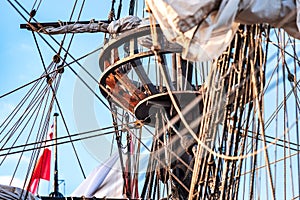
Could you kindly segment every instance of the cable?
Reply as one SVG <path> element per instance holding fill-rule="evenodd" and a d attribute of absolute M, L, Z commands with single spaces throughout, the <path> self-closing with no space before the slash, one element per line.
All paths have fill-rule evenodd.
<path fill-rule="evenodd" d="M 116 19 L 118 19 L 116 20 L 120 19 L 121 12 L 122 8 L 122 0 L 119 0 L 119 3 L 118 10 Z"/>
<path fill-rule="evenodd" d="M 25 144 L 27 144 L 29 140 L 31 134 L 33 130 L 34 126 L 36 123 L 36 121 L 38 117 L 38 113 L 39 113 L 42 106 L 42 103 L 40 103 L 40 105 L 38 109 L 36 110 L 38 111 L 33 113 L 37 113 L 34 120 L 33 119 L 33 124 L 30 131 L 29 130 L 29 134 L 25 142 Z M 19 157 L 17 164 L 13 173 L 12 178 L 10 184 L 12 184 L 12 181 L 14 177 L 17 172 L 17 170 L 22 160 L 22 157 L 24 153 L 23 151 Z M 46 98 L 46 102 L 49 96 L 49 92 Z M 14 145 L 17 140 L 15 140 L 14 144 L 12 146 Z M 21 131 L 20 134 L 18 135 L 21 135 Z M 25 124 L 24 128 L 26 126 Z M 43 112 L 44 114 L 44 111 Z"/>
<path fill-rule="evenodd" d="M 47 74 L 47 70 L 46 69 L 44 60 L 40 49 L 35 35 L 34 31 L 32 31 L 32 36 L 33 34 L 34 41 L 38 50 L 39 55 L 42 62 L 43 67 L 45 72 L 45 74 Z"/>
<path fill-rule="evenodd" d="M 135 0 L 130 0 L 129 7 L 129 15 L 134 15 L 134 14 Z"/>
<path fill-rule="evenodd" d="M 98 83 L 98 81 L 78 62 L 78 59 L 75 59 L 72 55 L 67 52 L 69 51 L 65 49 L 65 47 L 64 49 L 60 43 L 56 40 L 55 39 L 52 35 L 48 35 L 51 39 L 67 53 L 78 65 L 82 69 L 97 83 Z M 56 53 L 56 51 L 50 43 L 45 39 L 42 34 L 38 32 L 38 34 L 47 45 Z M 18 9 L 12 4 L 10 0 L 7 0 L 15 9 L 22 17 L 26 22 L 26 19 Z M 25 8 L 20 5 L 17 0 L 14 1 L 21 7 L 29 16 L 29 14 L 25 9 Z M 36 20 L 35 21 L 38 23 Z M 73 61 L 72 63 L 74 63 Z"/>
<path fill-rule="evenodd" d="M 69 136 L 59 138 L 57 139 L 62 139 L 67 138 L 71 140 L 67 141 L 58 142 L 57 145 L 65 144 L 79 141 L 96 137 L 98 137 L 110 134 L 115 133 L 115 131 L 110 131 L 100 134 L 89 136 L 84 137 L 76 139 L 71 139 L 72 135 L 71 137 Z M 54 146 L 54 144 L 48 144 L 50 145 L 46 145 L 39 147 L 30 148 L 23 150 L 17 150 L 12 152 L 6 153 L 0 153 L 0 156 L 0 157 L 3 156 L 15 154 L 24 152 L 31 151 L 43 148 L 48 147 Z M 0 151 L 1 152 L 2 150 Z"/>
<path fill-rule="evenodd" d="M 98 132 L 114 128 L 114 126 L 110 126 L 108 127 L 107 127 L 91 130 L 68 135 L 69 136 L 65 136 L 57 137 L 58 142 L 60 140 L 62 140 L 68 138 L 76 137 L 92 133 L 97 132 Z M 25 147 L 29 147 L 35 145 L 33 146 L 40 144 L 52 142 L 55 140 L 53 139 L 49 139 L 45 140 L 41 140 L 39 141 L 26 144 L 19 145 L 15 146 L 12 146 L 8 148 L 2 148 L 0 151 L 0 152 L 5 151 L 12 149 L 16 149 Z M 119 124 L 121 125 L 116 125 L 121 127 L 125 125 L 126 124 Z M 132 124 L 134 123 L 129 123 L 129 125 Z M 43 132 L 45 132 L 44 130 Z"/>

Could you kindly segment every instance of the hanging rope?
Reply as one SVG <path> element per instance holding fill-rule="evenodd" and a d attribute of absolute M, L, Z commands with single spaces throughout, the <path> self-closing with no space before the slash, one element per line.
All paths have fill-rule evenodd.
<path fill-rule="evenodd" d="M 70 48 L 74 38 L 75 34 L 73 33 L 69 42 L 69 44 L 65 52 L 65 54 L 62 61 L 61 65 L 58 67 L 60 71 L 58 72 L 63 73 L 64 71 L 62 67 L 65 63 L 68 55 L 69 53 Z M 69 22 L 72 21 L 73 15 L 75 11 L 78 0 L 76 0 L 73 7 L 69 20 Z M 80 8 L 79 15 L 78 13 L 77 21 L 79 21 L 84 7 L 85 1 L 86 0 L 83 0 L 82 4 Z M 64 42 L 66 37 L 67 33 L 65 33 L 63 38 L 62 43 Z M 60 54 L 61 48 L 60 49 L 58 54 Z"/>
<path fill-rule="evenodd" d="M 119 4 L 118 9 L 116 20 L 120 19 L 122 8 L 122 0 L 119 0 Z"/>
<path fill-rule="evenodd" d="M 135 0 L 130 0 L 129 7 L 129 15 L 134 15 L 134 12 Z"/>
<path fill-rule="evenodd" d="M 115 11 L 114 7 L 115 3 L 115 0 L 112 0 L 111 7 L 111 9 L 108 15 L 108 21 L 110 21 L 110 22 L 114 20 L 115 16 Z"/>

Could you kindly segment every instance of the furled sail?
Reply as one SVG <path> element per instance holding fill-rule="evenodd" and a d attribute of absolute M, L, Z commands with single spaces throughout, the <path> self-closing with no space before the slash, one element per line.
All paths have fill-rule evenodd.
<path fill-rule="evenodd" d="M 74 33 L 80 33 L 91 32 L 89 33 L 98 32 L 107 32 L 107 28 L 108 24 L 104 22 L 94 22 L 92 21 L 88 24 L 75 23 L 73 24 L 61 24 L 61 26 L 57 27 L 46 27 L 39 29 L 38 33 L 39 32 L 41 32 L 46 34 L 50 34 L 54 35 L 55 34 Z"/>
<path fill-rule="evenodd" d="M 141 19 L 135 16 L 126 16 L 128 17 L 121 18 L 121 19 L 110 22 L 98 21 L 91 20 L 88 24 L 78 22 L 70 24 L 60 22 L 58 27 L 51 26 L 41 27 L 36 29 L 37 32 L 54 35 L 56 34 L 73 33 L 85 33 L 102 32 L 114 34 L 113 33 L 121 32 L 132 29 L 141 24 Z"/>
<path fill-rule="evenodd" d="M 219 0 L 192 0 L 188 1 L 184 0 L 146 0 L 147 3 L 154 16 L 160 25 L 165 35 L 169 41 L 176 42 L 183 46 L 183 58 L 191 60 L 199 60 L 201 61 L 210 60 L 219 56 L 226 48 L 232 39 L 237 29 L 239 23 L 247 24 L 264 23 L 268 23 L 274 27 L 283 28 L 292 36 L 299 39 L 300 37 L 299 29 L 300 25 L 300 15 L 299 9 L 300 1 L 298 0 L 245 0 L 242 1 L 238 0 L 223 1 Z"/>

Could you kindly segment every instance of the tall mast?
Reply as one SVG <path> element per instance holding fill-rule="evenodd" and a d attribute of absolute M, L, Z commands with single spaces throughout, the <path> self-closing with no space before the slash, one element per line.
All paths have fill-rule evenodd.
<path fill-rule="evenodd" d="M 58 159 L 57 142 L 57 118 L 59 115 L 58 113 L 54 113 L 54 129 L 53 133 L 54 145 L 54 192 L 53 192 L 49 195 L 52 197 L 63 197 L 63 195 L 59 192 L 58 175 L 58 162 L 57 157 Z"/>

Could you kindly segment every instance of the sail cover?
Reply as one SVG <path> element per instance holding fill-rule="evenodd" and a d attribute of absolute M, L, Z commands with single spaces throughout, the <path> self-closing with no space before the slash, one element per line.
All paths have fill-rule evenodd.
<path fill-rule="evenodd" d="M 214 59 L 220 55 L 230 43 L 238 27 L 239 23 L 247 24 L 262 23 L 268 23 L 275 27 L 282 27 L 291 35 L 296 38 L 300 39 L 299 26 L 300 28 L 300 14 L 299 10 L 300 0 L 211 0 L 146 0 L 147 4 L 161 27 L 168 40 L 179 43 L 184 48 L 183 55 L 184 59 L 203 61 Z"/>
<path fill-rule="evenodd" d="M 101 165 L 95 168 L 89 175 L 75 190 L 71 195 L 73 197 L 80 197 L 84 196 L 89 198 L 94 197 L 101 198 L 106 197 L 123 198 L 123 188 L 124 182 L 122 176 L 122 172 L 119 157 L 117 153 L 110 157 L 107 161 Z"/>
<path fill-rule="evenodd" d="M 140 25 L 141 21 L 142 20 L 135 16 L 128 16 L 108 23 L 100 21 L 96 22 L 92 20 L 87 24 L 83 24 L 79 22 L 71 24 L 63 23 L 58 23 L 61 25 L 57 27 L 49 26 L 43 27 L 38 29 L 37 32 L 54 35 L 56 34 L 73 33 L 85 33 L 89 32 L 91 33 L 98 32 L 102 32 L 109 33 L 113 34 L 126 31 L 134 28 L 139 25 Z"/>
<path fill-rule="evenodd" d="M 108 24 L 104 22 L 94 22 L 92 21 L 88 24 L 82 24 L 78 23 L 72 24 L 61 24 L 61 26 L 57 27 L 52 27 L 50 26 L 41 28 L 36 32 L 42 32 L 42 33 L 54 35 L 55 34 L 74 33 L 82 33 L 91 32 L 89 33 L 98 32 L 107 32 L 107 28 Z"/>
<path fill-rule="evenodd" d="M 0 199 L 18 200 L 22 199 L 31 200 L 41 200 L 37 197 L 36 197 L 31 193 L 16 187 L 4 185 L 0 185 Z"/>

